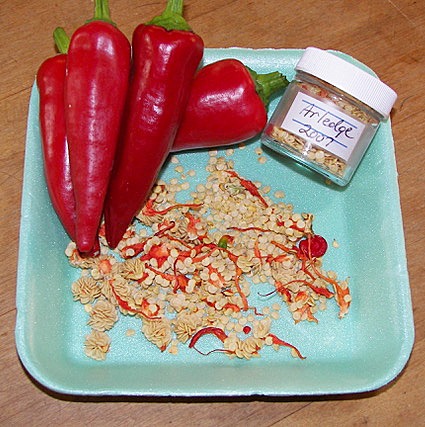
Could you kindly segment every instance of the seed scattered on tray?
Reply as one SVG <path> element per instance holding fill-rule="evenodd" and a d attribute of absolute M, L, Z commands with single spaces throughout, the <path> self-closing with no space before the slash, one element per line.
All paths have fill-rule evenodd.
<path fill-rule="evenodd" d="M 72 266 L 81 269 L 81 277 L 71 285 L 74 300 L 90 307 L 87 323 L 93 331 L 86 338 L 84 345 L 86 355 L 96 360 L 104 360 L 109 349 L 114 347 L 107 333 L 124 315 L 141 319 L 139 332 L 162 352 L 178 355 L 178 346 L 186 346 L 202 354 L 223 353 L 232 358 L 258 358 L 263 347 L 279 348 L 286 347 L 289 354 L 301 359 L 305 357 L 298 348 L 273 332 L 274 322 L 285 316 L 291 316 L 295 324 L 306 321 L 318 323 L 319 311 L 326 309 L 329 300 L 336 301 L 340 319 L 347 314 L 351 301 L 347 280 L 339 281 L 335 272 L 325 271 L 322 267 L 322 255 L 316 256 L 312 213 L 294 213 L 293 206 L 280 200 L 285 195 L 279 190 L 274 192 L 275 199 L 269 198 L 270 187 L 247 179 L 239 174 L 230 158 L 218 156 L 218 152 L 214 150 L 209 153 L 206 181 L 192 188 L 187 180 L 183 186 L 177 178 L 158 182 L 150 197 L 116 249 L 111 252 L 100 229 L 101 255 L 95 258 L 81 258 L 73 241 L 67 246 L 66 253 Z M 185 170 L 176 155 L 171 160 L 180 175 Z M 254 306 L 251 295 L 262 301 L 262 306 Z M 184 176 L 194 176 L 195 172 L 187 171 Z M 304 240 L 303 251 L 298 245 Z"/>

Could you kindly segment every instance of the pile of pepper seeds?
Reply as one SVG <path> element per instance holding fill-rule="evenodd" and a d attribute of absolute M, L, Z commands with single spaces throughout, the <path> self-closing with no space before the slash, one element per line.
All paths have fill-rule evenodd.
<path fill-rule="evenodd" d="M 318 322 L 317 313 L 326 309 L 328 300 L 335 301 L 339 308 L 339 317 L 343 317 L 348 311 L 351 299 L 347 280 L 339 281 L 335 272 L 322 270 L 322 259 L 302 256 L 297 246 L 300 241 L 312 235 L 313 215 L 295 213 L 292 205 L 273 201 L 267 195 L 268 187 L 249 181 L 238 174 L 230 158 L 218 157 L 216 151 L 211 151 L 206 169 L 209 174 L 204 184 L 198 184 L 189 201 L 184 203 L 178 202 L 180 193 L 189 190 L 188 181 L 175 179 L 158 182 L 150 197 L 116 250 L 112 251 L 108 248 L 101 229 L 101 255 L 95 258 L 81 258 L 72 241 L 65 251 L 72 266 L 81 269 L 81 277 L 72 284 L 73 299 L 84 304 L 92 332 L 85 338 L 84 349 L 86 356 L 102 361 L 113 346 L 108 333 L 122 316 L 134 316 L 140 319 L 142 335 L 162 352 L 178 354 L 179 346 L 184 345 L 203 354 L 221 352 L 230 357 L 245 358 L 258 357 L 262 348 L 269 345 L 276 349 L 284 347 L 295 357 L 305 358 L 293 344 L 272 333 L 272 325 L 283 313 L 281 303 L 286 306 L 296 324 L 303 321 Z M 257 284 L 269 283 L 274 289 L 261 297 L 274 299 L 271 307 L 258 308 L 250 304 L 250 295 Z M 195 176 L 195 171 L 185 171 L 176 156 L 170 159 L 181 176 Z M 217 343 L 205 351 L 202 341 L 204 335 L 212 335 Z M 283 196 L 280 191 L 274 196 Z"/>
<path fill-rule="evenodd" d="M 309 161 L 316 163 L 319 167 L 327 169 L 334 175 L 339 177 L 343 177 L 346 171 L 347 164 L 344 160 L 338 157 L 331 152 L 319 147 L 310 144 L 304 139 L 297 135 L 291 133 L 277 126 L 273 126 L 270 130 L 270 137 L 274 139 L 277 143 L 285 147 L 291 151 L 305 155 Z M 357 120 L 363 123 L 368 124 L 374 123 L 375 119 L 361 109 L 346 101 L 341 97 L 326 91 L 318 86 L 313 84 L 304 82 L 300 83 L 297 85 L 314 96 L 320 95 L 320 97 L 326 99 Z"/>

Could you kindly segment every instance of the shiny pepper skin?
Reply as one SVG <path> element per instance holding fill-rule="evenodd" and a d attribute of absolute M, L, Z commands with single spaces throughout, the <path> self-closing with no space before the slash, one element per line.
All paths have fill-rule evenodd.
<path fill-rule="evenodd" d="M 39 92 L 39 118 L 43 157 L 44 171 L 47 187 L 52 205 L 69 237 L 73 240 L 75 239 L 75 202 L 69 162 L 68 145 L 66 133 L 64 107 L 64 85 L 66 70 L 66 62 L 67 58 L 65 53 L 46 59 L 41 65 L 37 73 L 37 85 Z"/>
<path fill-rule="evenodd" d="M 248 68 L 239 60 L 232 58 L 228 58 L 207 65 L 199 70 L 193 83 L 189 100 L 182 123 L 179 129 L 172 151 L 177 152 L 192 149 L 217 147 L 246 141 L 260 133 L 266 125 L 267 119 L 267 109 L 271 95 L 286 87 L 289 82 L 282 74 L 276 71 L 266 74 L 258 74 Z"/>
<path fill-rule="evenodd" d="M 132 75 L 128 95 L 125 119 L 118 152 L 104 209 L 106 238 L 110 247 L 114 248 L 119 243 L 127 228 L 148 197 L 160 170 L 170 151 L 188 101 L 192 81 L 203 55 L 203 40 L 192 31 L 167 29 L 159 25 L 141 24 L 134 30 L 132 43 L 133 55 Z"/>
<path fill-rule="evenodd" d="M 68 141 L 70 152 L 70 165 L 76 205 L 76 247 L 82 252 L 88 252 L 95 246 L 106 194 L 115 155 L 128 86 L 130 66 L 130 44 L 122 32 L 109 22 L 94 20 L 77 29 L 73 35 L 69 46 L 67 64 L 67 74 L 65 84 L 65 113 Z"/>

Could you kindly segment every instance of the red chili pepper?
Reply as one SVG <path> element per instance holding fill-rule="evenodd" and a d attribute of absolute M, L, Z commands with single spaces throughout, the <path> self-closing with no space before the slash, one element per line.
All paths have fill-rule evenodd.
<path fill-rule="evenodd" d="M 69 149 L 71 172 L 76 204 L 76 241 L 78 249 L 83 252 L 90 251 L 95 243 L 102 213 L 103 206 L 115 154 L 128 85 L 130 66 L 130 45 L 126 37 L 110 20 L 108 0 L 96 0 L 94 18 L 76 30 L 71 39 L 68 51 L 67 66 L 67 74 L 65 82 L 65 114 Z"/>
<path fill-rule="evenodd" d="M 56 29 L 54 35 L 60 54 L 49 58 L 42 63 L 37 73 L 37 84 L 39 92 L 39 116 L 45 177 L 48 191 L 52 205 L 69 237 L 75 241 L 75 203 L 69 163 L 68 146 L 66 132 L 64 108 L 64 86 L 66 70 L 66 56 L 69 40 L 62 29 Z"/>
<path fill-rule="evenodd" d="M 220 146 L 246 141 L 262 131 L 267 121 L 267 108 L 271 94 L 288 86 L 288 80 L 278 71 L 267 74 L 258 74 L 236 59 L 224 59 L 207 65 L 198 72 L 192 86 L 189 102 L 180 128 L 173 146 L 173 151 L 180 151 L 190 149 Z"/>
<path fill-rule="evenodd" d="M 105 206 L 105 221 L 107 242 L 111 247 L 116 247 L 129 225 L 147 198 L 160 170 L 170 151 L 188 101 L 192 81 L 203 55 L 203 41 L 198 35 L 194 34 L 182 16 L 183 0 L 168 0 L 167 6 L 163 14 L 155 18 L 147 24 L 138 25 L 133 34 L 133 62 L 126 114 L 120 148 L 116 161 Z"/>

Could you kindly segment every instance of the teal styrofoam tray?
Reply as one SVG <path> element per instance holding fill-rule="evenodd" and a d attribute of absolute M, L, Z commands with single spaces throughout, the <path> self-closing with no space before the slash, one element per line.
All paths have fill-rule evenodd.
<path fill-rule="evenodd" d="M 378 389 L 398 376 L 408 361 L 414 343 L 414 329 L 393 141 L 390 122 L 382 125 L 350 185 L 344 188 L 326 184 L 320 176 L 263 148 L 267 161 L 266 165 L 260 164 L 256 150 L 260 145 L 259 139 L 252 140 L 244 150 L 236 149 L 231 156 L 239 173 L 248 178 L 271 186 L 272 191 L 283 190 L 286 195 L 284 201 L 293 204 L 295 212 L 312 212 L 315 216 L 315 231 L 331 242 L 334 238 L 339 244 L 339 249 L 331 245 L 325 257 L 325 268 L 335 270 L 341 278 L 349 277 L 353 300 L 349 314 L 343 319 L 338 318 L 336 305 L 330 302 L 328 310 L 318 314 L 319 324 L 303 323 L 295 325 L 285 307 L 275 325 L 282 338 L 297 346 L 307 358 L 303 360 L 292 358 L 284 348 L 277 352 L 269 347 L 261 352 L 261 357 L 249 360 L 230 359 L 218 352 L 206 357 L 184 347 L 175 355 L 163 353 L 146 341 L 140 332 L 140 324 L 135 318 L 122 318 L 110 333 L 112 345 L 105 362 L 97 362 L 85 357 L 83 350 L 84 335 L 90 331 L 86 324 L 87 316 L 82 305 L 73 302 L 70 286 L 80 273 L 69 265 L 64 253 L 68 240 L 51 206 L 43 175 L 38 118 L 38 92 L 34 85 L 31 95 L 26 146 L 18 269 L 17 296 L 16 343 L 19 356 L 26 370 L 42 385 L 59 393 L 83 395 L 198 396 L 243 396 L 251 395 L 286 396 L 355 393 Z M 256 71 L 262 73 L 279 70 L 292 79 L 295 65 L 301 54 L 302 50 L 258 49 L 206 49 L 204 62 L 208 63 L 227 57 L 239 58 Z M 178 154 L 182 166 L 198 171 L 191 184 L 204 181 L 208 151 L 198 151 Z M 176 173 L 173 165 L 167 162 L 162 173 L 167 179 Z M 269 305 L 280 300 L 276 295 L 264 302 L 255 302 Z M 124 332 L 132 327 L 139 333 L 129 337 Z M 270 106 L 269 113 L 275 109 L 278 99 L 274 98 Z M 220 155 L 231 155 L 223 149 Z"/>

